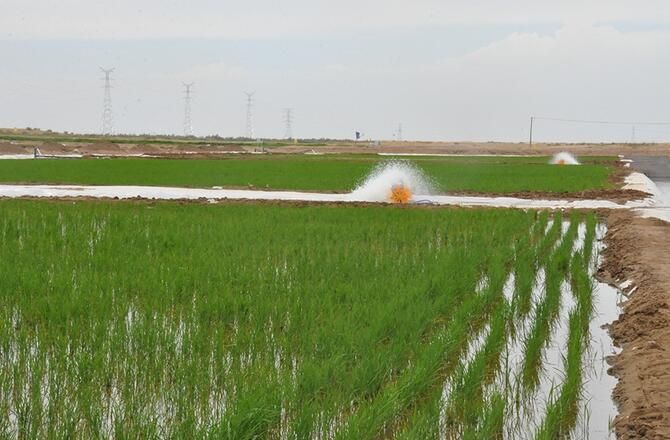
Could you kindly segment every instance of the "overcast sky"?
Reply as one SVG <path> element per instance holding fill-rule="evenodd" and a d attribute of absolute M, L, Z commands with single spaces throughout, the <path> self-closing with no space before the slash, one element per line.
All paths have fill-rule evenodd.
<path fill-rule="evenodd" d="M 100 132 L 103 94 L 100 66 L 115 67 L 113 97 L 115 131 L 122 133 L 182 133 L 183 124 L 182 82 L 195 82 L 192 115 L 194 133 L 239 136 L 245 133 L 245 90 L 256 90 L 255 129 L 260 137 L 283 137 L 282 108 L 293 107 L 295 136 L 351 138 L 355 129 L 374 139 L 392 139 L 401 122 L 405 139 L 521 141 L 527 139 L 530 116 L 634 122 L 670 122 L 670 5 L 667 0 L 460 0 L 280 0 L 115 0 L 2 0 L 0 27 L 0 127 L 35 127 L 91 133 Z M 537 120 L 535 134 L 539 141 L 630 141 L 634 125 L 596 125 Z M 635 125 L 635 140 L 670 140 L 670 125 Z"/>

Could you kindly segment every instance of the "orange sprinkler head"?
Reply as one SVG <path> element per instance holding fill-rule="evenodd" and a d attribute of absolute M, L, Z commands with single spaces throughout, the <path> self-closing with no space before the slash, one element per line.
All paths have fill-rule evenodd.
<path fill-rule="evenodd" d="M 564 159 L 560 159 L 557 163 L 559 165 L 565 165 L 566 163 Z"/>
<path fill-rule="evenodd" d="M 389 198 L 391 203 L 407 203 L 411 200 L 412 196 L 410 189 L 401 184 L 392 186 L 391 193 Z"/>

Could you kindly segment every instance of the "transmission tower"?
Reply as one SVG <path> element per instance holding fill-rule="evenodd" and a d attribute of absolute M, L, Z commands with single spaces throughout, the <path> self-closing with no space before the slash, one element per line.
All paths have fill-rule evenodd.
<path fill-rule="evenodd" d="M 398 141 L 402 141 L 403 139 L 403 130 L 402 123 L 400 123 L 398 124 L 397 135 L 397 139 Z"/>
<path fill-rule="evenodd" d="M 189 83 L 183 83 L 184 91 L 184 98 L 185 102 L 184 107 L 184 126 L 183 128 L 184 136 L 193 136 L 193 130 L 191 116 L 191 102 L 193 91 L 194 82 Z"/>
<path fill-rule="evenodd" d="M 246 116 L 246 137 L 250 139 L 255 139 L 253 122 L 254 108 L 254 98 L 255 92 L 244 92 L 247 97 Z"/>
<path fill-rule="evenodd" d="M 285 138 L 291 140 L 289 139 L 293 139 L 292 122 L 293 122 L 292 109 L 290 108 L 285 108 L 284 111 L 285 133 Z"/>
<path fill-rule="evenodd" d="M 113 134 L 114 127 L 113 126 L 113 115 L 111 93 L 111 75 L 115 69 L 113 68 L 109 69 L 99 68 L 104 74 L 104 94 L 102 118 L 102 124 L 101 133 L 104 135 L 109 135 Z"/>

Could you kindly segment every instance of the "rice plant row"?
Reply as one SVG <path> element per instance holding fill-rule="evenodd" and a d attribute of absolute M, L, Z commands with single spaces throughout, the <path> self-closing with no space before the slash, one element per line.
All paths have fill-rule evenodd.
<path fill-rule="evenodd" d="M 301 207 L 250 205 L 207 206 L 203 205 L 0 201 L 0 437 L 17 438 L 344 438 L 505 438 L 505 419 L 524 417 L 516 401 L 539 399 L 536 389 L 542 382 L 544 356 L 560 317 L 560 304 L 570 304 L 564 380 L 546 401 L 533 434 L 543 438 L 569 434 L 580 399 L 581 370 L 591 314 L 590 263 L 596 223 L 594 216 L 572 215 L 566 228 L 561 214 L 498 210 L 390 209 L 382 207 Z M 523 349 L 518 371 L 507 362 L 514 343 Z M 573 247 L 579 223 L 587 225 L 582 248 Z M 538 272 L 547 274 L 538 284 Z"/>

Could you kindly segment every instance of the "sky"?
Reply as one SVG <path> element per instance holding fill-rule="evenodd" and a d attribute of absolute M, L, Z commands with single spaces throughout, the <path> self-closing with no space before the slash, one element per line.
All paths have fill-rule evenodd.
<path fill-rule="evenodd" d="M 114 67 L 112 95 L 115 133 L 183 134 L 184 119 L 183 82 L 193 82 L 192 123 L 195 135 L 243 136 L 246 128 L 246 91 L 255 91 L 254 128 L 258 136 L 276 139 L 285 135 L 283 108 L 293 108 L 293 135 L 302 138 L 351 138 L 356 130 L 369 139 L 394 139 L 400 123 L 405 140 L 478 141 L 527 141 L 531 116 L 535 116 L 534 136 L 537 141 L 586 142 L 670 141 L 670 4 L 665 0 L 469 0 L 281 0 L 115 0 L 3 0 L 0 31 L 0 127 L 30 127 L 87 133 L 100 133 L 103 98 L 102 67 Z M 556 121 L 541 118 L 612 121 L 622 124 L 596 124 Z"/>

